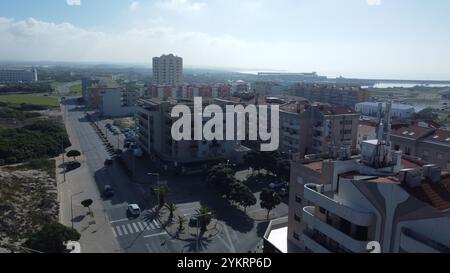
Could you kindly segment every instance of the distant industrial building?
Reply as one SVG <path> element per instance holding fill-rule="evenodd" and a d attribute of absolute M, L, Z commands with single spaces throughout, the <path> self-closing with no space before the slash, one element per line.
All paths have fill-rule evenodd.
<path fill-rule="evenodd" d="M 357 103 L 365 101 L 370 97 L 368 91 L 360 87 L 352 86 L 344 86 L 328 84 L 317 84 L 299 83 L 290 87 L 289 92 L 291 95 L 303 97 L 311 101 L 315 102 L 319 102 L 342 106 L 348 106 L 354 108 Z"/>
<path fill-rule="evenodd" d="M 37 69 L 33 68 L 28 69 L 24 69 L 0 68 L 0 83 L 27 83 L 34 82 L 38 81 Z"/>
<path fill-rule="evenodd" d="M 251 84 L 251 87 L 252 91 L 258 94 L 265 95 L 274 94 L 287 93 L 288 89 L 287 85 L 275 82 L 265 81 L 259 81 Z"/>
<path fill-rule="evenodd" d="M 153 58 L 153 77 L 152 84 L 156 85 L 178 86 L 183 84 L 183 59 L 172 54 L 167 55 L 162 55 L 161 57 L 157 57 Z"/>
<path fill-rule="evenodd" d="M 316 72 L 308 73 L 279 73 L 263 72 L 259 72 L 258 75 L 258 81 L 268 81 L 284 83 L 291 83 L 305 82 L 310 83 L 327 80 L 327 78 L 323 76 L 319 76 Z"/>
<path fill-rule="evenodd" d="M 414 114 L 419 112 L 425 109 L 424 107 L 420 107 L 404 104 L 392 103 L 392 118 L 397 119 L 409 119 L 413 118 Z M 376 102 L 363 102 L 355 104 L 356 111 L 361 113 L 362 115 L 376 117 L 379 111 L 379 104 L 381 103 Z M 386 109 L 386 102 L 382 103 L 382 109 Z"/>

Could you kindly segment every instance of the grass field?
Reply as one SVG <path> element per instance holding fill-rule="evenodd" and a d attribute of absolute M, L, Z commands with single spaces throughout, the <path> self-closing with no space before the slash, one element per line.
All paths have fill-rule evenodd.
<path fill-rule="evenodd" d="M 20 94 L 22 95 L 0 95 L 0 102 L 3 102 L 15 104 L 23 104 L 21 103 L 29 104 L 47 106 L 51 107 L 55 107 L 59 105 L 59 102 L 57 98 L 37 95 L 28 95 L 24 94 L 24 95 Z"/>
<path fill-rule="evenodd" d="M 81 96 L 82 94 L 82 88 L 81 83 L 78 83 L 70 87 L 70 93 L 69 91 L 68 96 Z"/>

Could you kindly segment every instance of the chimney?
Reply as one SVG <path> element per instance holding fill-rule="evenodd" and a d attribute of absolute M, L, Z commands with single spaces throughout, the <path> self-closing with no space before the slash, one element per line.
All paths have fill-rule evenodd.
<path fill-rule="evenodd" d="M 430 182 L 435 183 L 439 183 L 441 180 L 441 168 L 433 164 L 431 164 L 423 166 L 423 174 L 424 178 L 429 180 Z"/>

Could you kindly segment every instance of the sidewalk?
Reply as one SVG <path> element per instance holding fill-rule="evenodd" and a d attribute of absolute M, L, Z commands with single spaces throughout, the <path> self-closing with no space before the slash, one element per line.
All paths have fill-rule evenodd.
<path fill-rule="evenodd" d="M 90 172 L 83 155 L 77 160 L 81 163 L 81 167 L 66 174 L 66 181 L 64 181 L 64 177 L 62 165 L 63 159 L 62 155 L 56 158 L 56 179 L 58 187 L 58 198 L 60 205 L 60 213 L 59 218 L 61 223 L 69 227 L 73 226 L 81 234 L 81 238 L 79 242 L 83 253 L 116 253 L 120 252 L 119 246 L 113 235 L 108 215 L 104 209 L 96 184 Z M 74 149 L 81 151 L 81 148 L 75 133 L 71 127 L 69 122 L 65 122 L 66 127 L 72 146 L 66 150 Z M 91 199 L 94 201 L 91 207 L 94 217 L 87 215 L 88 210 L 81 205 L 81 202 L 86 199 Z M 64 111 L 64 106 L 61 110 Z"/>

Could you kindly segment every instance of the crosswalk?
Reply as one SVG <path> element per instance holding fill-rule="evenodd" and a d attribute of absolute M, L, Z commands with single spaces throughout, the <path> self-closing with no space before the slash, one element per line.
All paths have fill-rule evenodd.
<path fill-rule="evenodd" d="M 133 222 L 117 225 L 112 227 L 112 230 L 114 237 L 118 237 L 135 234 L 136 233 L 141 233 L 146 231 L 150 231 L 160 229 L 160 224 L 155 220 L 151 221 L 145 222 L 137 221 L 139 222 Z"/>

